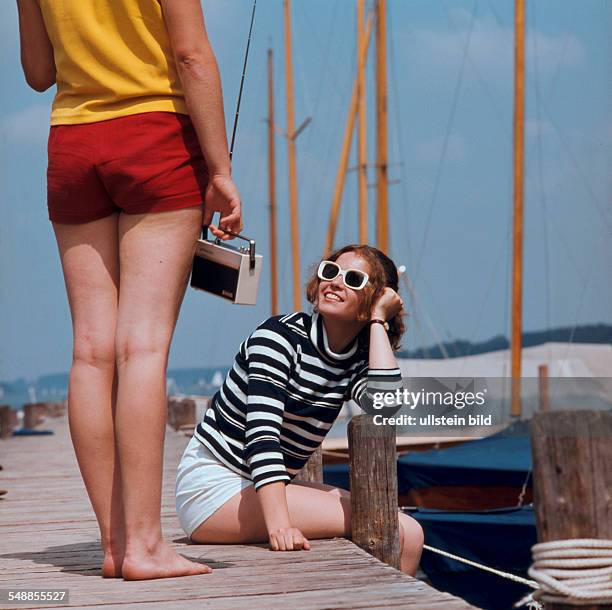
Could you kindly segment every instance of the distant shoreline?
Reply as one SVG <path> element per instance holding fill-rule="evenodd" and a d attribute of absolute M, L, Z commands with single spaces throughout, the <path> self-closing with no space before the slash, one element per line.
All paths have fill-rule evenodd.
<path fill-rule="evenodd" d="M 40 376 L 32 381 L 22 378 L 12 381 L 0 381 L 0 404 L 8 404 L 14 409 L 19 409 L 28 402 L 51 402 L 64 400 L 67 396 L 68 372 Z M 172 369 L 168 371 L 167 377 L 168 393 L 179 395 L 213 395 L 223 381 L 230 365 L 226 366 Z M 549 342 L 585 344 L 612 344 L 612 325 L 602 324 L 592 324 L 573 327 L 563 327 L 545 331 L 527 332 L 523 334 L 523 348 L 532 347 Z M 460 339 L 433 346 L 398 352 L 397 357 L 407 359 L 440 359 L 445 357 L 444 350 L 450 358 L 481 354 L 509 349 L 509 342 L 505 336 L 498 336 L 482 342 L 472 342 Z"/>

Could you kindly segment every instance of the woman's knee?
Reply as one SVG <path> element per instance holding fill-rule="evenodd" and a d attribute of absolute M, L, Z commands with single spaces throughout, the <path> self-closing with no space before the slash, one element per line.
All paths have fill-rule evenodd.
<path fill-rule="evenodd" d="M 108 333 L 108 335 L 97 332 L 80 331 L 75 329 L 74 343 L 73 348 L 73 366 L 83 365 L 94 368 L 103 369 L 114 367 L 116 358 L 114 333 Z"/>
<path fill-rule="evenodd" d="M 421 550 L 424 543 L 424 533 L 422 527 L 415 519 L 404 513 L 399 513 L 400 537 L 400 546 L 403 552 L 404 548 L 409 548 L 412 550 Z"/>
<path fill-rule="evenodd" d="M 116 363 L 119 368 L 131 361 L 138 360 L 158 360 L 163 365 L 167 359 L 170 345 L 171 333 L 156 332 L 152 329 L 148 332 L 142 329 L 131 329 L 125 333 L 118 333 L 115 342 Z"/>

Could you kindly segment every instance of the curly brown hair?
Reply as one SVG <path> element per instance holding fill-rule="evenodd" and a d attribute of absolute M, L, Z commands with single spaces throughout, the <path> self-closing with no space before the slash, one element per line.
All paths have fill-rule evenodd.
<path fill-rule="evenodd" d="M 367 261 L 370 271 L 370 280 L 362 290 L 363 295 L 358 314 L 358 321 L 365 321 L 369 319 L 373 305 L 382 294 L 385 287 L 389 287 L 398 293 L 399 285 L 399 276 L 396 266 L 392 260 L 377 248 L 367 245 L 350 244 L 334 251 L 327 256 L 325 260 L 335 261 L 344 253 L 353 252 Z M 400 313 L 388 320 L 389 328 L 388 334 L 392 350 L 397 351 L 400 347 L 400 341 L 405 329 L 402 313 Z M 312 269 L 311 276 L 306 285 L 306 297 L 316 311 L 316 303 L 320 281 L 317 274 L 318 262 Z M 365 351 L 369 350 L 369 327 L 367 325 L 358 335 L 359 350 Z"/>

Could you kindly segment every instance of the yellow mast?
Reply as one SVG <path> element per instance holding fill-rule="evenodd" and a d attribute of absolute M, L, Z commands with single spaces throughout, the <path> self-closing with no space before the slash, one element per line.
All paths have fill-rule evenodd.
<path fill-rule="evenodd" d="M 290 0 L 284 0 L 285 52 L 286 82 L 287 112 L 288 167 L 289 179 L 289 191 L 291 226 L 293 293 L 294 311 L 301 311 L 301 293 L 299 247 L 298 203 L 297 196 L 297 179 L 295 150 L 294 113 L 292 60 Z"/>
<path fill-rule="evenodd" d="M 268 166 L 269 188 L 269 224 L 270 246 L 270 279 L 271 301 L 271 312 L 273 316 L 278 314 L 277 272 L 276 261 L 276 207 L 275 168 L 275 133 L 274 110 L 273 77 L 273 54 L 272 49 L 268 49 L 267 59 L 268 67 L 268 155 L 269 159 Z"/>
<path fill-rule="evenodd" d="M 335 183 L 324 253 L 326 256 L 333 248 L 333 243 L 340 207 L 349 157 L 350 149 L 358 107 L 358 74 L 354 83 L 344 135 Z M 365 30 L 365 34 L 360 47 L 359 45 L 359 56 L 365 65 L 370 40 L 372 25 L 371 17 L 368 17 Z"/>
<path fill-rule="evenodd" d="M 377 215 L 376 238 L 377 247 L 384 252 L 388 252 L 388 160 L 387 91 L 386 42 L 386 0 L 377 0 L 376 7 L 376 137 L 377 159 L 376 163 L 377 205 Z"/>
<path fill-rule="evenodd" d="M 512 416 L 521 416 L 521 399 L 520 395 L 521 379 L 522 319 L 522 279 L 523 257 L 523 195 L 524 191 L 523 180 L 524 158 L 524 45 L 525 11 L 524 0 L 515 0 L 515 66 L 514 99 L 513 155 L 513 265 L 512 302 L 512 322 L 511 355 L 512 359 L 511 412 Z"/>
<path fill-rule="evenodd" d="M 364 18 L 365 0 L 357 0 L 357 48 L 358 52 L 357 65 L 358 133 L 358 192 L 359 214 L 359 243 L 365 244 L 368 240 L 367 186 L 367 144 L 366 121 L 366 55 L 361 52 L 365 41 Z"/>

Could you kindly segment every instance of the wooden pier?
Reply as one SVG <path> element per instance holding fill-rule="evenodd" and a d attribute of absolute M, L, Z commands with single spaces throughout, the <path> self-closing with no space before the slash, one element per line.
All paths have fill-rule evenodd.
<path fill-rule="evenodd" d="M 175 513 L 173 490 L 176 467 L 188 438 L 169 428 L 166 438 L 162 515 L 164 535 L 185 556 L 203 561 L 214 569 L 209 575 L 136 582 L 100 578 L 100 566 L 102 559 L 96 522 L 82 482 L 69 436 L 66 417 L 45 421 L 44 427 L 55 431 L 53 436 L 13 437 L 0 441 L 0 463 L 5 467 L 0 474 L 0 486 L 9 491 L 0 501 L 0 589 L 69 589 L 69 605 L 25 603 L 1 606 L 6 608 L 99 607 L 120 610 L 131 608 L 168 610 L 192 607 L 220 610 L 258 609 L 409 608 L 416 610 L 466 610 L 474 607 L 456 597 L 441 592 L 384 564 L 345 539 L 313 541 L 310 552 L 270 552 L 266 545 L 191 545 L 179 526 Z"/>

